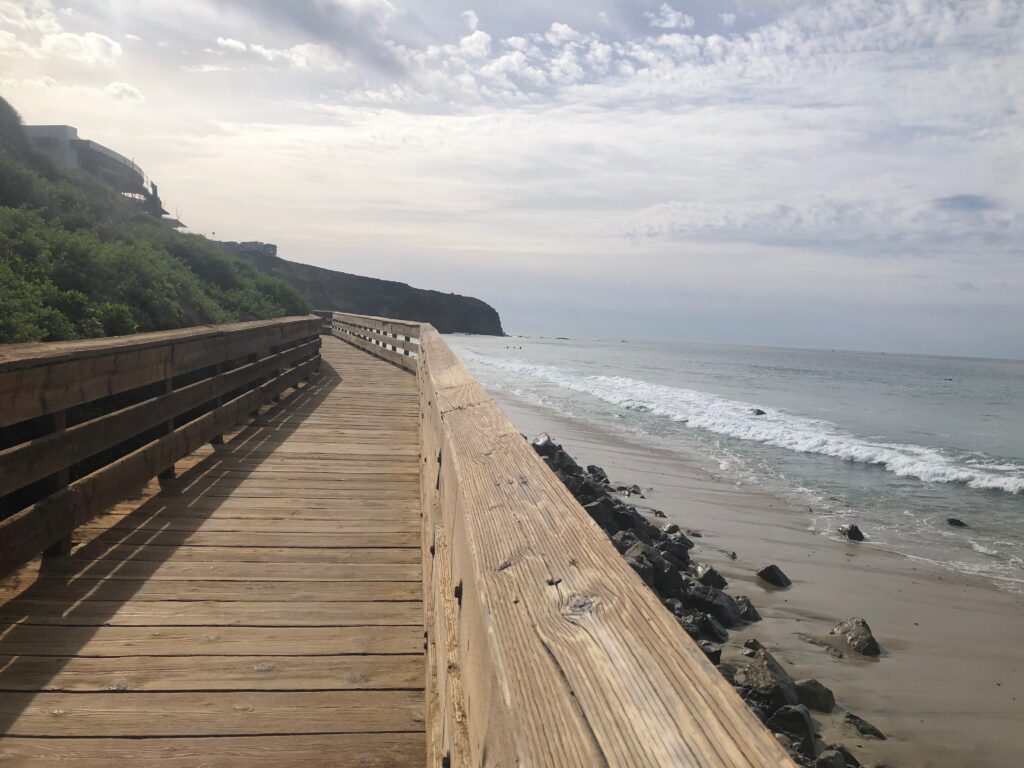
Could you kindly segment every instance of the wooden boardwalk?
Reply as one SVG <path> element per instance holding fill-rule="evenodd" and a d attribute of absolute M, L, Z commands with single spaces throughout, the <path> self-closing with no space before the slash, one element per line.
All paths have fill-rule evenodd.
<path fill-rule="evenodd" d="M 45 558 L 38 577 L 26 587 L 0 592 L 0 734 L 0 765 L 160 766 L 399 766 L 425 763 L 418 391 L 416 377 L 331 337 L 324 337 L 322 374 L 199 460 L 143 503 L 124 503 L 76 532 L 85 542 L 69 556 Z"/>

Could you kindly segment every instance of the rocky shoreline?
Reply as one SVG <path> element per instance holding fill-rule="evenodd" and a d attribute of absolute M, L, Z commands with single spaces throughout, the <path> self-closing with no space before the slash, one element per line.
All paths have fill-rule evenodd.
<path fill-rule="evenodd" d="M 816 679 L 794 680 L 764 645 L 751 637 L 744 644 L 740 657 L 723 660 L 723 648 L 731 631 L 743 628 L 762 620 L 748 595 L 730 595 L 728 582 L 711 564 L 698 562 L 700 532 L 669 524 L 661 527 L 650 520 L 666 517 L 657 510 L 637 504 L 632 499 L 644 499 L 644 490 L 636 485 L 615 485 L 601 467 L 594 465 L 582 467 L 545 433 L 532 442 L 534 449 L 611 540 L 624 559 L 659 598 L 756 715 L 772 731 L 798 764 L 810 768 L 852 768 L 862 764 L 844 743 L 823 743 L 811 712 L 830 713 L 837 707 L 833 691 Z M 852 617 L 835 625 L 828 641 L 821 641 L 833 655 L 876 657 L 882 652 L 864 618 Z M 886 739 L 880 730 L 856 714 L 847 711 L 842 724 L 852 739 Z M 774 589 L 788 590 L 792 583 L 779 567 L 770 563 L 757 571 L 757 578 Z M 727 553 L 735 561 L 736 553 Z"/>

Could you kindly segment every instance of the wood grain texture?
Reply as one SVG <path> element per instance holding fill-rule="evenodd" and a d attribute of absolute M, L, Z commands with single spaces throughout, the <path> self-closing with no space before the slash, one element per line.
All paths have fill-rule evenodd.
<path fill-rule="evenodd" d="M 113 766 L 159 766 L 163 768 L 280 768 L 285 765 L 291 768 L 393 768 L 424 765 L 420 734 L 376 733 L 370 739 L 362 734 L 323 734 L 296 736 L 261 736 L 206 738 L 137 738 L 133 739 L 81 738 L 42 739 L 10 737 L 0 739 L 0 764 L 29 768 L 48 768 L 72 766 L 76 768 L 109 768 Z"/>
<path fill-rule="evenodd" d="M 267 387 L 235 405 L 247 424 L 233 431 L 216 422 L 226 441 L 178 464 L 177 477 L 139 496 L 139 489 L 110 481 L 91 498 L 99 509 L 74 534 L 82 542 L 67 556 L 45 558 L 32 582 L 0 594 L 0 733 L 0 765 L 352 765 L 423 766 L 425 760 L 418 396 L 415 377 L 335 339 L 325 338 L 321 375 L 273 404 Z M 158 460 L 151 456 L 142 463 L 148 471 Z"/>
<path fill-rule="evenodd" d="M 425 474 L 424 488 L 435 487 L 450 565 L 450 580 L 461 588 L 455 631 L 436 635 L 439 659 L 452 655 L 463 691 L 439 682 L 446 718 L 457 722 L 459 707 L 466 713 L 470 755 L 452 765 L 494 765 L 597 766 L 793 766 L 792 761 L 660 603 L 617 553 L 609 540 L 538 457 L 484 390 L 472 379 L 433 329 L 426 325 L 421 332 L 422 367 L 440 413 L 440 480 L 433 487 Z M 437 422 L 424 418 L 425 428 Z"/>

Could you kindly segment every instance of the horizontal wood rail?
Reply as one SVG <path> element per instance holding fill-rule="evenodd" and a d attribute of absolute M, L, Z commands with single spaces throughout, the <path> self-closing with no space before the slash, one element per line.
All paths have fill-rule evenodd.
<path fill-rule="evenodd" d="M 320 319 L 308 316 L 68 343 L 13 345 L 0 350 L 0 576 L 48 549 L 67 551 L 72 531 L 121 497 L 134 485 L 172 471 L 175 462 L 243 420 L 288 387 L 294 386 L 320 368 Z"/>
<path fill-rule="evenodd" d="M 428 756 L 433 766 L 702 766 L 718 768 L 793 766 L 791 759 L 660 602 L 620 556 L 607 537 L 515 429 L 495 401 L 471 377 L 432 326 L 424 324 L 419 329 L 424 595 L 427 628 L 427 714 Z"/>
<path fill-rule="evenodd" d="M 415 373 L 419 354 L 418 336 L 421 324 L 379 317 L 356 315 L 320 310 L 315 313 L 323 319 L 325 333 L 330 333 L 342 340 L 375 356 L 393 363 L 406 370 Z"/>

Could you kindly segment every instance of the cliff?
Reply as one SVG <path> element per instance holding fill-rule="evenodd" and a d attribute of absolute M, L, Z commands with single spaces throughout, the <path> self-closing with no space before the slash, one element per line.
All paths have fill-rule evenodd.
<path fill-rule="evenodd" d="M 247 260 L 265 274 L 281 279 L 295 288 L 311 308 L 429 322 L 442 333 L 457 332 L 491 335 L 504 335 L 497 311 L 483 301 L 475 298 L 412 287 L 404 283 L 360 276 L 285 260 L 276 255 L 276 246 L 257 242 L 235 243 L 222 241 L 221 246 L 230 252 Z"/>

